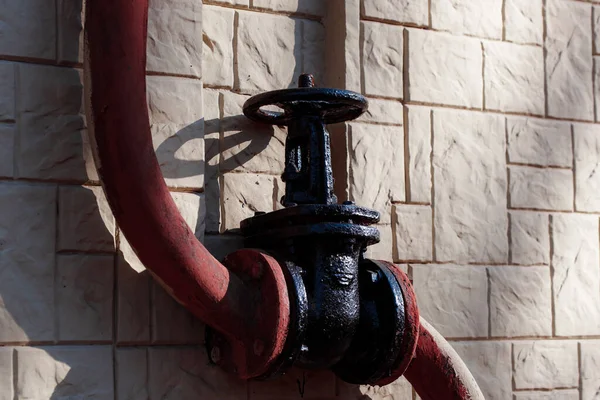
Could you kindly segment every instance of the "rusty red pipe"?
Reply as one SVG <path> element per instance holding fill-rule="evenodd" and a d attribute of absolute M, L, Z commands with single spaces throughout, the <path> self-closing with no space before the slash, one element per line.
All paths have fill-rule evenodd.
<path fill-rule="evenodd" d="M 216 260 L 196 238 L 180 214 L 163 179 L 152 143 L 146 99 L 146 81 L 145 77 L 148 0 L 88 0 L 86 6 L 86 26 L 85 88 L 89 131 L 93 139 L 95 160 L 109 203 L 120 228 L 143 264 L 177 301 L 198 317 L 237 343 L 237 369 L 240 376 L 247 378 L 262 374 L 283 347 L 289 318 L 289 307 L 283 274 L 270 260 L 257 254 L 245 252 L 247 258 L 255 258 L 255 268 L 262 262 L 267 273 L 261 270 L 255 277 L 270 279 L 268 293 L 257 296 L 241 279 Z M 253 334 L 262 340 L 264 349 L 260 355 L 246 354 L 248 347 L 252 348 Z M 256 317 L 257 313 L 271 317 L 265 328 L 249 326 L 249 319 Z M 252 356 L 261 359 L 251 361 Z"/>

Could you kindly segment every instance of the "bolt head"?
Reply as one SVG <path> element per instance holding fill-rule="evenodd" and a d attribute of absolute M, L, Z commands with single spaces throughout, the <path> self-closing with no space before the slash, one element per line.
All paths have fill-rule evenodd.
<path fill-rule="evenodd" d="M 221 359 L 220 347 L 215 346 L 213 347 L 212 348 L 210 354 L 211 361 L 215 363 L 219 363 Z"/>

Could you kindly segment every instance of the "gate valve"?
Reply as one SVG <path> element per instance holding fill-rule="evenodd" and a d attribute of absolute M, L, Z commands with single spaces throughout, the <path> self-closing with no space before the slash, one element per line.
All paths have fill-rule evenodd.
<path fill-rule="evenodd" d="M 243 112 L 249 119 L 261 123 L 288 126 L 285 148 L 285 166 L 282 178 L 286 187 L 281 203 L 285 208 L 269 213 L 260 213 L 241 222 L 241 230 L 247 247 L 258 249 L 270 255 L 281 265 L 289 292 L 291 316 L 285 344 L 281 355 L 260 378 L 265 379 L 283 374 L 293 365 L 308 369 L 331 369 L 345 382 L 360 384 L 387 384 L 402 376 L 412 358 L 418 338 L 419 320 L 414 293 L 406 275 L 391 263 L 366 259 L 364 255 L 367 246 L 380 242 L 379 231 L 373 225 L 381 219 L 378 212 L 347 201 L 339 204 L 334 194 L 330 139 L 326 125 L 355 119 L 367 110 L 368 102 L 362 95 L 346 90 L 315 88 L 313 77 L 307 74 L 300 76 L 298 88 L 272 91 L 251 97 L 244 105 Z M 207 327 L 207 347 L 213 361 L 227 370 L 233 364 L 223 356 L 233 344 L 222 334 Z M 261 343 L 255 345 L 255 352 L 261 352 Z M 236 264 L 226 258 L 224 265 Z M 270 111 L 274 106 L 283 111 Z"/>

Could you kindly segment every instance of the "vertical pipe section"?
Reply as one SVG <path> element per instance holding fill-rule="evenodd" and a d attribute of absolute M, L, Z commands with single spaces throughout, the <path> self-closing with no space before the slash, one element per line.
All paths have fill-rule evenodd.
<path fill-rule="evenodd" d="M 244 330 L 245 315 L 240 306 L 251 302 L 241 281 L 216 260 L 196 238 L 178 211 L 166 186 L 152 144 L 146 99 L 146 82 L 145 77 L 148 0 L 88 0 L 86 6 L 85 38 L 86 42 L 85 73 L 86 104 L 90 134 L 93 139 L 96 164 L 111 208 L 122 231 L 144 265 L 173 297 L 198 317 L 231 338 L 241 335 Z"/>
<path fill-rule="evenodd" d="M 415 355 L 404 375 L 423 400 L 486 400 L 467 367 L 447 341 L 428 323 L 420 317 L 419 337 Z"/>

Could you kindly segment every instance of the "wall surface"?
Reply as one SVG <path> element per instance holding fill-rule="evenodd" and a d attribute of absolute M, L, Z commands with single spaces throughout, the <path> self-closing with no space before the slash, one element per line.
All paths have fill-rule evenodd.
<path fill-rule="evenodd" d="M 337 195 L 381 212 L 381 243 L 369 249 L 369 257 L 393 261 L 412 276 L 422 314 L 447 338 L 468 364 L 489 400 L 600 400 L 600 135 L 600 3 L 577 0 L 214 0 L 150 0 L 148 50 L 148 96 L 154 142 L 167 184 L 189 225 L 218 258 L 241 246 L 233 232 L 243 218 L 281 207 L 284 130 L 252 124 L 240 114 L 243 102 L 253 93 L 295 86 L 299 73 L 314 73 L 318 84 L 359 91 L 369 98 L 371 110 L 357 121 L 331 127 Z M 27 399 L 342 399 L 413 400 L 412 388 L 402 379 L 385 388 L 347 386 L 329 373 L 293 371 L 281 380 L 265 383 L 236 381 L 208 363 L 203 344 L 203 327 L 153 282 L 119 232 L 103 194 L 90 152 L 83 109 L 82 68 L 82 0 L 0 0 L 0 372 L 0 400 Z"/>

